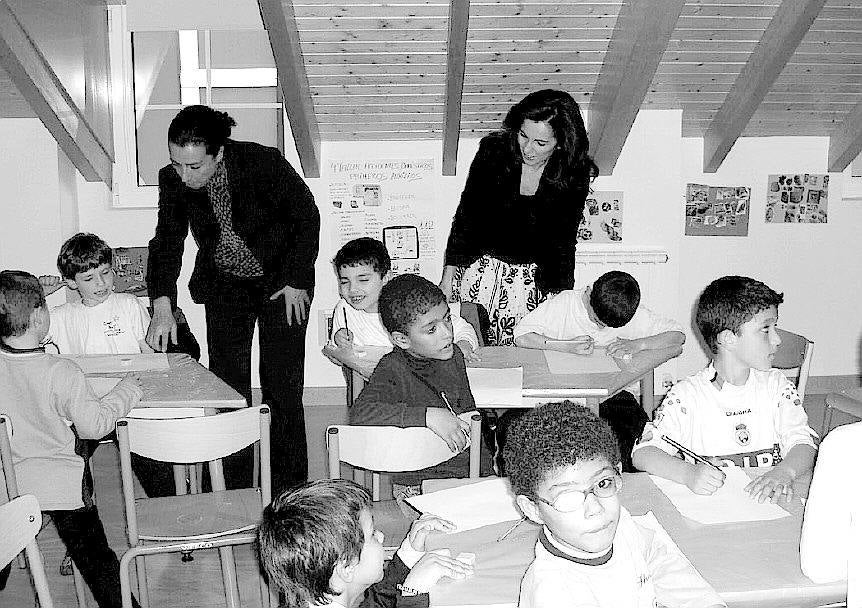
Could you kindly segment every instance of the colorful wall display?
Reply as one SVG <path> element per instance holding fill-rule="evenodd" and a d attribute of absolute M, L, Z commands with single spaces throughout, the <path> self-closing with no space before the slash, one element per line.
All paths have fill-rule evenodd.
<path fill-rule="evenodd" d="M 593 192 L 589 194 L 585 202 L 584 215 L 578 230 L 578 242 L 607 243 L 622 243 L 623 197 L 623 191 L 609 191 L 607 192 Z"/>
<path fill-rule="evenodd" d="M 768 182 L 765 218 L 767 223 L 827 223 L 827 216 L 829 175 L 825 174 L 803 173 L 805 174 L 789 174 L 769 175 Z"/>
<path fill-rule="evenodd" d="M 745 186 L 710 186 L 689 183 L 686 189 L 685 234 L 691 236 L 747 236 L 750 210 L 750 188 Z"/>

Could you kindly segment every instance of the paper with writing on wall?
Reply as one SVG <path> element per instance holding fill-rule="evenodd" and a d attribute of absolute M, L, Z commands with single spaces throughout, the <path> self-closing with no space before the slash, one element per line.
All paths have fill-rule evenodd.
<path fill-rule="evenodd" d="M 777 505 L 768 502 L 760 503 L 753 499 L 744 489 L 752 480 L 740 467 L 726 467 L 722 469 L 726 475 L 724 485 L 712 495 L 706 496 L 695 494 L 685 485 L 651 475 L 651 480 L 668 498 L 683 516 L 703 524 L 719 524 L 777 519 L 789 516 L 789 512 Z"/>
<path fill-rule="evenodd" d="M 469 382 L 477 407 L 487 407 L 492 406 L 496 407 L 511 406 L 520 407 L 523 403 L 523 367 L 507 368 L 490 368 L 468 367 L 467 374 Z"/>
<path fill-rule="evenodd" d="M 484 481 L 408 498 L 407 502 L 422 513 L 430 513 L 451 521 L 456 525 L 459 532 L 507 521 L 513 521 L 521 518 L 521 513 L 515 503 L 515 497 L 507 479 L 494 477 Z"/>
<path fill-rule="evenodd" d="M 577 374 L 600 373 L 615 373 L 621 370 L 613 358 L 607 355 L 606 349 L 597 347 L 591 355 L 581 355 L 548 350 L 543 351 L 549 370 L 553 374 Z"/>
<path fill-rule="evenodd" d="M 118 373 L 166 370 L 171 368 L 166 353 L 146 353 L 144 354 L 116 354 L 94 355 L 57 355 L 75 362 L 79 365 L 85 374 L 106 373 Z"/>

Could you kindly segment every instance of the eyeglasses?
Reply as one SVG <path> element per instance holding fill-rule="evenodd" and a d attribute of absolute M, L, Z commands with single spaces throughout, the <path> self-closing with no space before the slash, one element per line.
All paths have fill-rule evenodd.
<path fill-rule="evenodd" d="M 560 513 L 568 513 L 573 512 L 581 508 L 585 501 L 588 494 L 592 494 L 598 498 L 609 498 L 617 494 L 622 486 L 622 479 L 620 475 L 616 473 L 610 476 L 606 477 L 599 480 L 586 490 L 567 490 L 560 493 L 552 502 L 540 496 L 536 495 L 538 500 L 550 506 Z"/>

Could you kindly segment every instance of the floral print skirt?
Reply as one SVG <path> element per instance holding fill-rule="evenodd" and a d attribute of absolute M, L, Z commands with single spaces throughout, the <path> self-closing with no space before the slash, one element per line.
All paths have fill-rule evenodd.
<path fill-rule="evenodd" d="M 513 328 L 526 314 L 536 308 L 541 300 L 535 282 L 536 264 L 510 264 L 485 254 L 467 268 L 458 268 L 453 279 L 453 296 L 456 301 L 473 302 L 483 305 L 488 313 L 490 325 L 489 345 L 513 345 Z"/>

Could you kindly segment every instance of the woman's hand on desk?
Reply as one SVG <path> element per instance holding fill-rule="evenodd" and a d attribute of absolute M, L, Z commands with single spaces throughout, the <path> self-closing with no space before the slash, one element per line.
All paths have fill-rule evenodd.
<path fill-rule="evenodd" d="M 408 533 L 408 538 L 411 546 L 417 551 L 424 552 L 428 535 L 432 532 L 437 532 L 450 533 L 455 531 L 456 527 L 452 522 L 430 514 L 426 514 L 414 521 Z"/>
<path fill-rule="evenodd" d="M 451 451 L 455 453 L 460 453 L 467 445 L 467 441 L 469 437 L 469 424 L 453 415 L 448 409 L 433 407 L 428 407 L 426 410 L 426 426 L 444 440 Z"/>
<path fill-rule="evenodd" d="M 726 476 L 721 470 L 709 464 L 691 464 L 690 469 L 684 483 L 693 493 L 703 495 L 710 495 L 722 487 Z M 720 467 L 722 463 L 719 459 L 711 458 L 710 462 Z"/>
<path fill-rule="evenodd" d="M 452 557 L 449 549 L 439 549 L 425 554 L 410 571 L 403 584 L 406 587 L 417 590 L 421 593 L 426 593 L 445 576 L 453 579 L 464 579 L 473 574 L 474 570 L 473 566 L 462 562 Z"/>

